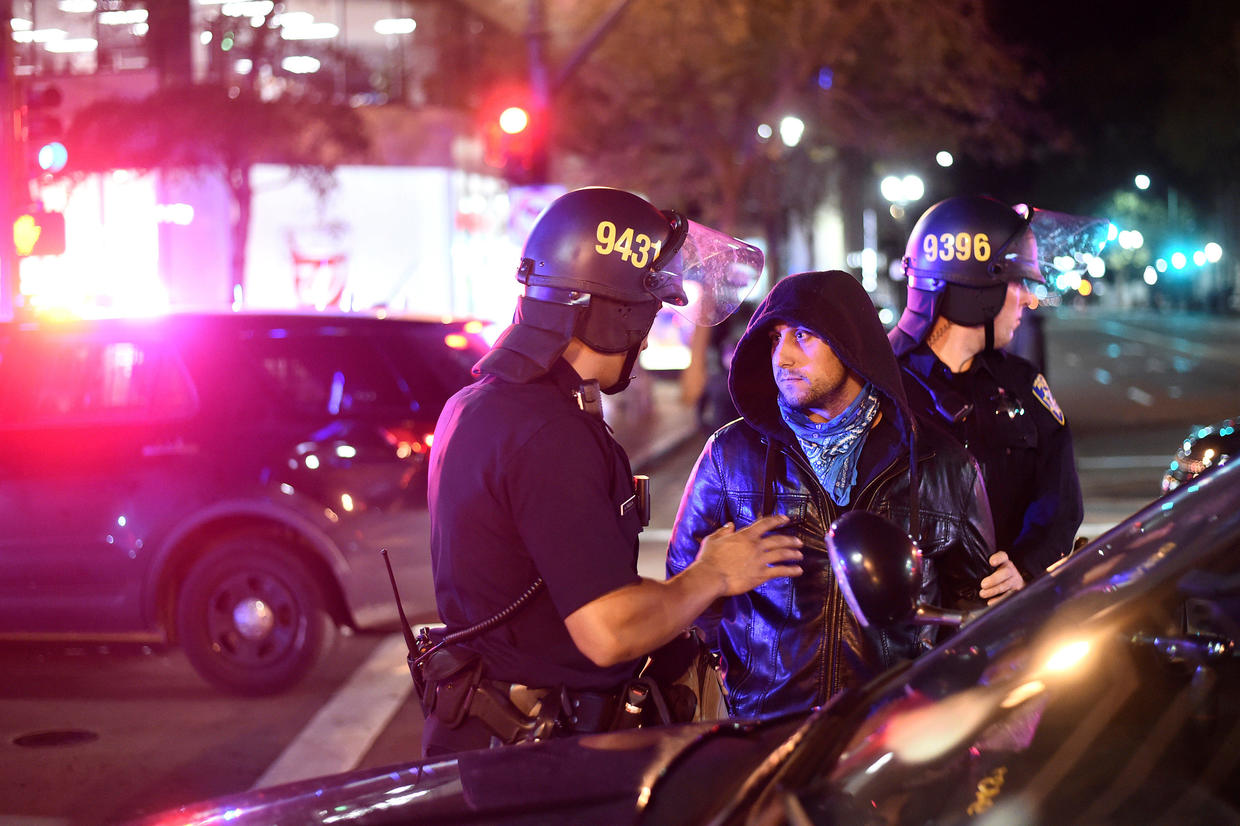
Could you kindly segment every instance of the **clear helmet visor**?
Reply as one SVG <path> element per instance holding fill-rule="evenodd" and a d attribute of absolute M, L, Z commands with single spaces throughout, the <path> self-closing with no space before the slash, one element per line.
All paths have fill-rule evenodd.
<path fill-rule="evenodd" d="M 1088 216 L 1081 216 L 1029 207 L 1021 203 L 1013 208 L 1027 219 L 1032 240 L 1019 245 L 1022 264 L 1027 263 L 1033 272 L 1039 273 L 1038 281 L 1052 282 L 1060 275 L 1084 272 L 1105 246 L 1110 228 L 1109 222 L 1105 219 Z"/>
<path fill-rule="evenodd" d="M 681 315 L 698 326 L 713 326 L 723 321 L 739 307 L 757 283 L 764 265 L 764 255 L 758 248 L 719 231 L 682 218 L 687 226 L 682 243 L 664 260 L 660 259 L 646 281 L 647 289 Z"/>

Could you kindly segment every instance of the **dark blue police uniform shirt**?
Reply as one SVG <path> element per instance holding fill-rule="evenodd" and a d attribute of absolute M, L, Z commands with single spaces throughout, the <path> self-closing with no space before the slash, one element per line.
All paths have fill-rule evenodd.
<path fill-rule="evenodd" d="M 582 380 L 567 362 L 559 359 L 548 375 L 527 384 L 511 383 L 489 375 L 459 391 L 447 403 L 439 419 L 431 449 L 429 476 L 432 562 L 439 613 L 451 632 L 482 621 L 508 606 L 541 575 L 548 587 L 510 620 L 464 644 L 483 655 L 488 678 L 531 686 L 597 690 L 612 688 L 633 674 L 635 662 L 600 669 L 577 650 L 562 619 L 595 599 L 639 580 L 636 570 L 640 518 L 631 502 L 632 480 L 628 458 L 600 419 L 581 410 L 573 395 Z"/>
<path fill-rule="evenodd" d="M 1083 519 L 1083 506 L 1070 429 L 1041 372 L 1027 360 L 999 349 L 979 353 L 967 372 L 952 373 L 925 343 L 900 358 L 901 364 L 931 387 L 947 386 L 973 409 L 961 422 L 952 423 L 938 412 L 927 387 L 909 377 L 904 384 L 912 408 L 949 432 L 973 454 L 981 467 L 994 519 L 997 549 L 1006 550 L 1027 578 L 1041 574 L 1045 568 L 1072 550 L 1075 534 Z"/>

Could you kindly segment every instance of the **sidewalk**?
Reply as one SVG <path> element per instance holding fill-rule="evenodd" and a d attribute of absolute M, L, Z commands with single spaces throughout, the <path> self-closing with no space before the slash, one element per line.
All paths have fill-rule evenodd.
<path fill-rule="evenodd" d="M 605 419 L 612 428 L 616 439 L 627 453 L 635 473 L 643 473 L 665 456 L 674 451 L 690 440 L 705 441 L 705 435 L 699 432 L 695 408 L 681 401 L 678 379 L 660 377 L 642 371 L 624 393 L 604 398 Z"/>

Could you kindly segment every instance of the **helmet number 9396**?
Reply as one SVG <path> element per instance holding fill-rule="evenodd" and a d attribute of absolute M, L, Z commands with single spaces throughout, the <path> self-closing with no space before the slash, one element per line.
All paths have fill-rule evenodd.
<path fill-rule="evenodd" d="M 991 245 L 988 235 L 984 233 L 970 234 L 966 232 L 926 235 L 923 240 L 923 252 L 927 261 L 966 261 L 970 260 L 985 261 L 991 257 Z"/>
<path fill-rule="evenodd" d="M 610 221 L 600 221 L 596 229 L 596 238 L 598 242 L 595 246 L 596 252 L 602 255 L 618 254 L 622 259 L 637 269 L 644 269 L 658 254 L 661 243 L 642 233 L 636 233 L 631 227 L 618 231 L 616 225 Z"/>

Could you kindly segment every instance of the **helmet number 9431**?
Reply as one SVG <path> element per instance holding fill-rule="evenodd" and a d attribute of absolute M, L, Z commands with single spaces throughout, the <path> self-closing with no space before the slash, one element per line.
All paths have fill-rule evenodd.
<path fill-rule="evenodd" d="M 971 260 L 984 261 L 989 259 L 992 251 L 989 236 L 984 233 L 970 234 L 966 232 L 926 235 L 923 240 L 923 252 L 927 261 L 950 261 L 954 260 L 965 261 Z"/>
<path fill-rule="evenodd" d="M 642 233 L 636 233 L 631 227 L 618 232 L 616 225 L 609 221 L 601 221 L 596 227 L 596 237 L 598 242 L 594 249 L 601 255 L 619 254 L 622 259 L 638 269 L 644 269 L 658 254 L 661 243 Z"/>

